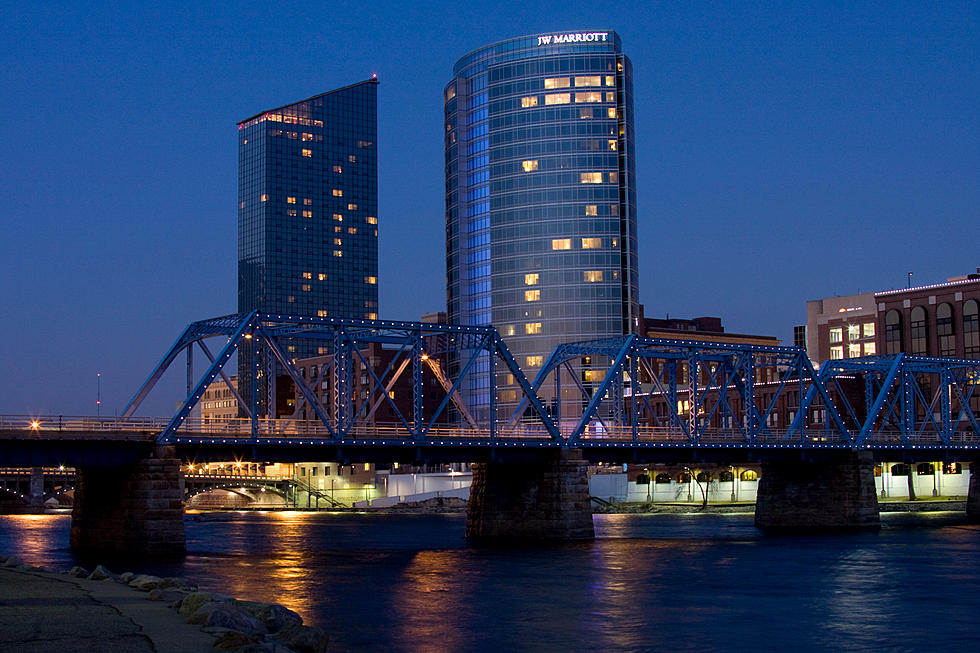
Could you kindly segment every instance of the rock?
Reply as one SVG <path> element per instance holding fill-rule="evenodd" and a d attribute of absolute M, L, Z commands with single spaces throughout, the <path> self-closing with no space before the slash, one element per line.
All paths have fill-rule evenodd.
<path fill-rule="evenodd" d="M 235 601 L 236 605 L 262 623 L 268 631 L 274 633 L 279 631 L 289 623 L 302 624 L 302 617 L 297 613 L 278 604 L 244 601 Z"/>
<path fill-rule="evenodd" d="M 9 557 L 3 562 L 2 567 L 9 568 L 13 568 L 17 567 L 21 565 L 20 561 L 13 557 Z"/>
<path fill-rule="evenodd" d="M 21 564 L 14 568 L 19 571 L 33 571 L 35 570 L 33 566 L 28 564 Z"/>
<path fill-rule="evenodd" d="M 140 574 L 133 578 L 128 584 L 131 587 L 133 587 L 141 591 L 145 591 L 147 592 L 158 587 L 162 579 L 158 577 L 150 575 Z"/>
<path fill-rule="evenodd" d="M 189 591 L 170 588 L 157 588 L 149 591 L 148 599 L 154 601 L 164 601 L 170 604 L 178 602 L 185 598 L 188 594 Z"/>
<path fill-rule="evenodd" d="M 205 604 L 216 600 L 214 594 L 206 592 L 193 592 L 185 596 L 178 611 L 181 616 L 188 617 L 194 613 L 199 608 Z"/>
<path fill-rule="evenodd" d="M 203 605 L 187 618 L 187 623 L 197 625 L 226 628 L 253 635 L 262 635 L 266 632 L 265 627 L 250 615 L 228 602 L 216 602 L 212 601 Z"/>
<path fill-rule="evenodd" d="M 283 644 L 297 653 L 325 653 L 329 642 L 329 636 L 322 629 L 293 623 L 289 623 L 276 635 Z"/>
<path fill-rule="evenodd" d="M 125 584 L 127 584 L 133 580 L 136 575 L 132 572 L 124 572 L 118 576 L 118 582 Z"/>
<path fill-rule="evenodd" d="M 220 650 L 228 650 L 237 651 L 249 645 L 259 643 L 260 640 L 255 636 L 232 630 L 233 631 L 227 631 L 217 638 L 213 647 Z"/>
<path fill-rule="evenodd" d="M 162 579 L 158 585 L 158 588 L 162 589 L 175 588 L 173 589 L 189 590 L 196 589 L 196 586 L 185 579 L 172 577 L 168 577 Z"/>
<path fill-rule="evenodd" d="M 102 581 L 100 580 L 115 580 L 117 576 L 101 565 L 98 565 L 87 578 L 90 580 Z"/>
<path fill-rule="evenodd" d="M 90 572 L 82 567 L 78 566 L 74 566 L 69 570 L 68 575 L 79 578 L 85 578 L 89 576 Z"/>

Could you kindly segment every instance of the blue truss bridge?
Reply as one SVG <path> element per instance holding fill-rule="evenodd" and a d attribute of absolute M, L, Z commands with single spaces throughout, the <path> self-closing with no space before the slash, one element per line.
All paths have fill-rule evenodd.
<path fill-rule="evenodd" d="M 644 338 L 632 336 L 559 345 L 529 379 L 493 327 L 274 315 L 254 312 L 204 320 L 188 325 L 139 388 L 120 417 L 0 416 L 0 436 L 7 449 L 41 439 L 54 443 L 107 442 L 176 446 L 180 454 L 204 459 L 233 455 L 283 461 L 325 459 L 362 461 L 423 460 L 484 460 L 532 456 L 544 449 L 577 448 L 593 461 L 669 460 L 673 457 L 757 457 L 773 450 L 828 450 L 915 451 L 935 459 L 973 458 L 980 449 L 980 430 L 973 406 L 980 373 L 980 361 L 900 355 L 828 361 L 815 370 L 802 348 Z M 162 376 L 183 355 L 186 360 L 187 394 L 176 414 L 165 418 L 137 417 L 136 412 Z M 192 416 L 208 387 L 219 379 L 226 381 L 243 418 L 206 420 Z M 299 396 L 292 416 L 263 417 L 264 397 L 275 397 L 275 380 L 288 376 Z M 316 342 L 322 358 L 317 374 L 305 374 L 289 354 L 298 342 Z M 489 405 L 470 406 L 466 389 L 478 373 L 489 378 Z M 236 358 L 255 374 L 234 388 L 227 367 Z M 370 364 L 368 348 L 374 344 L 389 353 L 384 365 Z M 391 387 L 411 388 L 411 401 L 395 403 Z M 204 372 L 195 376 L 194 352 L 206 360 Z M 426 375 L 439 381 L 441 392 L 435 393 L 423 383 Z M 381 422 L 376 418 L 382 405 L 393 419 Z M 110 448 L 92 447 L 106 456 Z"/>

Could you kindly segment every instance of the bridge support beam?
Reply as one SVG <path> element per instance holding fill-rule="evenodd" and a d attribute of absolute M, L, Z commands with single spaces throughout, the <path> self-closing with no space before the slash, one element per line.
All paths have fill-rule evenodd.
<path fill-rule="evenodd" d="M 138 556 L 161 556 L 182 555 L 186 550 L 183 516 L 182 483 L 178 461 L 172 448 L 158 447 L 152 457 L 128 466 L 91 466 L 78 468 L 70 537 L 71 547 L 78 551 L 102 554 L 109 553 Z"/>
<path fill-rule="evenodd" d="M 969 484 L 967 504 L 967 518 L 973 522 L 980 522 L 980 461 L 973 461 L 970 466 L 970 470 L 971 474 Z"/>
<path fill-rule="evenodd" d="M 473 477 L 467 514 L 466 537 L 475 540 L 551 539 L 594 539 L 594 529 L 588 487 L 587 464 L 579 450 L 562 449 L 536 462 L 499 462 L 479 463 L 472 465 Z"/>
<path fill-rule="evenodd" d="M 875 528 L 880 527 L 878 506 L 873 471 L 874 464 L 871 452 L 840 452 L 813 461 L 791 460 L 763 461 L 757 496 L 755 523 L 758 528 L 773 530 L 809 530 Z"/>
<path fill-rule="evenodd" d="M 28 502 L 30 512 L 42 512 L 44 508 L 44 482 L 43 469 L 40 467 L 32 467 L 30 473 Z"/>

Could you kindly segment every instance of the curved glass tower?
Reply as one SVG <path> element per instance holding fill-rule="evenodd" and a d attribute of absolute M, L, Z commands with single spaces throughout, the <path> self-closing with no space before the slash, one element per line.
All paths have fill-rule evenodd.
<path fill-rule="evenodd" d="M 622 52 L 620 38 L 612 31 L 545 33 L 506 40 L 473 51 L 456 62 L 453 80 L 445 87 L 448 320 L 454 324 L 491 324 L 499 330 L 523 370 L 532 378 L 556 344 L 628 334 L 634 330 L 638 313 L 635 180 L 631 62 Z M 483 382 L 475 378 L 468 397 L 472 405 L 489 405 L 489 365 Z M 498 377 L 502 414 L 516 391 L 507 389 L 509 379 Z M 579 372 L 586 387 L 597 380 L 583 359 Z"/>

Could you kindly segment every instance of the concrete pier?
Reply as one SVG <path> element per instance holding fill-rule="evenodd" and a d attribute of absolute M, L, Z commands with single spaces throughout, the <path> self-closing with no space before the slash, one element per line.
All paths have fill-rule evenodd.
<path fill-rule="evenodd" d="M 966 512 L 968 519 L 973 522 L 980 522 L 980 477 L 980 461 L 975 461 L 970 464 L 971 477 L 970 477 Z"/>
<path fill-rule="evenodd" d="M 32 467 L 30 473 L 29 490 L 28 503 L 30 512 L 39 512 L 43 511 L 44 505 L 44 482 L 43 469 L 40 467 Z"/>
<path fill-rule="evenodd" d="M 78 468 L 70 538 L 71 548 L 93 553 L 110 553 L 139 556 L 158 556 L 181 555 L 186 551 L 184 528 L 180 464 L 172 449 L 161 447 L 155 450 L 154 456 L 128 466 L 88 466 Z"/>
<path fill-rule="evenodd" d="M 494 462 L 473 464 L 473 477 L 467 514 L 466 537 L 473 540 L 544 539 L 591 539 L 595 536 L 589 494 L 586 461 L 582 458 L 581 451 L 562 449 L 537 462 Z"/>
<path fill-rule="evenodd" d="M 792 460 L 763 461 L 758 490 L 755 518 L 756 527 L 772 530 L 809 530 L 834 529 L 879 528 L 880 523 L 873 468 L 874 463 L 870 452 L 843 452 L 828 454 L 812 461 Z"/>

